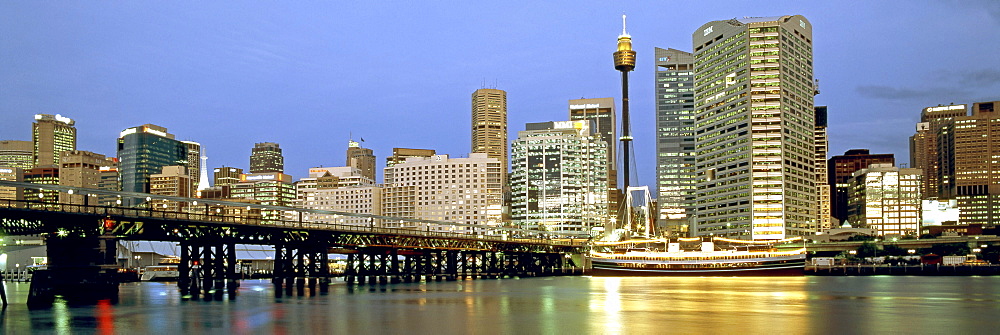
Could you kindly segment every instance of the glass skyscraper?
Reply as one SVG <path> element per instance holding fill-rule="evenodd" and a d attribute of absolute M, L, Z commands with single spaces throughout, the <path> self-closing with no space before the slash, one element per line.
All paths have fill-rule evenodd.
<path fill-rule="evenodd" d="M 655 82 L 656 102 L 656 133 L 658 209 L 656 221 L 662 232 L 675 236 L 686 236 L 694 213 L 695 178 L 694 95 L 694 82 L 693 57 L 691 53 L 673 49 L 655 48 L 656 64 Z"/>
<path fill-rule="evenodd" d="M 560 232 L 589 232 L 594 228 L 608 228 L 609 217 L 608 206 L 608 186 L 607 143 L 591 129 L 591 120 L 536 123 L 526 124 L 526 130 L 518 133 L 518 138 L 513 142 L 511 162 L 512 221 L 519 228 Z"/>
<path fill-rule="evenodd" d="M 129 192 L 149 193 L 150 175 L 161 173 L 164 166 L 178 165 L 188 167 L 188 147 L 184 142 L 174 139 L 174 135 L 168 133 L 166 128 L 150 124 L 126 129 L 119 134 L 117 152 L 119 159 L 119 167 L 122 191 Z"/>

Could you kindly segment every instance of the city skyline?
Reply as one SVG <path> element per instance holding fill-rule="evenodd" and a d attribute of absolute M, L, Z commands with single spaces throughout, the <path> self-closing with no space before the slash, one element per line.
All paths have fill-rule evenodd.
<path fill-rule="evenodd" d="M 31 140 L 30 125 L 34 114 L 59 114 L 77 120 L 78 149 L 114 157 L 116 134 L 125 129 L 148 123 L 166 127 L 181 140 L 197 141 L 212 153 L 208 167 L 233 166 L 243 168 L 254 142 L 277 142 L 286 150 L 287 173 L 301 179 L 312 166 L 340 166 L 344 141 L 353 136 L 368 139 L 363 145 L 374 150 L 379 172 L 394 147 L 425 148 L 456 157 L 467 156 L 470 145 L 468 96 L 477 89 L 494 87 L 508 92 L 509 134 L 523 130 L 526 123 L 563 119 L 567 99 L 620 97 L 617 72 L 610 68 L 622 10 L 627 13 L 639 61 L 631 82 L 633 129 L 639 185 L 655 185 L 654 92 L 650 89 L 654 72 L 654 46 L 691 51 L 691 34 L 705 22 L 745 16 L 804 15 L 815 25 L 815 77 L 821 81 L 815 104 L 830 106 L 830 154 L 838 154 L 854 147 L 895 154 L 901 163 L 908 161 L 907 144 L 920 110 L 931 105 L 999 100 L 1000 62 L 975 49 L 997 39 L 1000 22 L 1000 6 L 983 1 L 913 5 L 902 2 L 843 4 L 805 4 L 782 2 L 770 7 L 739 3 L 718 10 L 707 6 L 645 3 L 537 4 L 523 7 L 464 4 L 442 8 L 409 3 L 390 8 L 371 4 L 262 7 L 232 8 L 223 5 L 178 3 L 141 6 L 0 3 L 0 140 Z M 441 49 L 454 53 L 441 58 Z M 490 42 L 473 37 L 485 34 Z M 475 17 L 457 14 L 477 12 Z"/>

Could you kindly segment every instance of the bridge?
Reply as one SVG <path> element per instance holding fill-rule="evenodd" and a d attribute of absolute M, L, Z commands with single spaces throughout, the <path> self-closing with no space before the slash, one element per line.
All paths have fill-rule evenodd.
<path fill-rule="evenodd" d="M 189 198 L 7 181 L 0 181 L 0 186 L 79 195 L 76 200 L 54 203 L 37 200 L 0 200 L 0 235 L 40 235 L 45 237 L 49 256 L 48 270 L 35 273 L 28 303 L 39 307 L 49 306 L 57 294 L 71 299 L 94 300 L 97 294 L 112 298 L 117 295 L 117 282 L 111 277 L 118 270 L 116 246 L 118 240 L 143 240 L 179 242 L 181 249 L 178 286 L 184 299 L 222 299 L 224 291 L 231 300 L 239 286 L 235 244 L 259 244 L 275 246 L 273 280 L 277 295 L 293 293 L 294 286 L 300 295 L 308 288 L 325 292 L 332 276 L 327 259 L 329 252 L 348 255 L 344 277 L 349 284 L 397 283 L 424 280 L 447 280 L 557 275 L 581 271 L 571 256 L 580 254 L 588 236 L 581 234 L 564 234 L 497 226 L 461 224 L 448 222 L 255 204 L 226 200 Z M 130 207 L 94 205 L 90 199 L 97 196 L 109 196 L 141 205 Z M 309 219 L 317 216 L 365 218 L 368 225 L 349 225 Z"/>

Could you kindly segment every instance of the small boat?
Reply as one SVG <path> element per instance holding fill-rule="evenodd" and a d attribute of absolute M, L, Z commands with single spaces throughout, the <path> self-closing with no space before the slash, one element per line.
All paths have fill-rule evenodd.
<path fill-rule="evenodd" d="M 596 242 L 595 247 L 588 256 L 591 266 L 590 274 L 597 276 L 795 276 L 804 275 L 806 252 L 803 243 L 794 244 L 789 242 L 801 241 L 801 237 L 775 241 L 757 241 L 737 240 L 715 237 L 706 242 L 699 238 L 683 239 L 673 242 L 665 240 L 634 240 L 608 243 Z M 666 251 L 659 251 L 635 246 L 666 245 Z M 692 241 L 701 247 L 693 250 L 682 248 L 682 244 L 692 245 Z M 624 249 L 614 247 L 630 246 Z"/>
<path fill-rule="evenodd" d="M 178 266 L 174 265 L 157 265 L 153 266 L 145 266 L 139 280 L 143 281 L 166 281 L 177 280 L 179 276 Z"/>

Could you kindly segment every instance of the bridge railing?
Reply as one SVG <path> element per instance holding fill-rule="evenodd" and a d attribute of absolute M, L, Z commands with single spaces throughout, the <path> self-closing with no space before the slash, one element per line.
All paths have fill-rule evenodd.
<path fill-rule="evenodd" d="M 323 221 L 309 221 L 301 218 L 293 220 L 282 218 L 266 218 L 259 216 L 228 215 L 211 207 L 198 207 L 198 206 L 162 209 L 152 206 L 137 208 L 131 207 L 60 203 L 24 200 L 0 200 L 0 208 L 7 208 L 37 211 L 83 214 L 90 214 L 98 216 L 143 219 L 156 219 L 268 227 L 315 230 L 325 230 L 345 232 L 414 236 L 414 237 L 451 239 L 480 240 L 484 241 L 556 245 L 565 246 L 580 246 L 586 242 L 585 238 L 556 240 L 547 237 L 540 231 L 537 236 L 519 236 L 515 234 L 505 234 L 498 230 L 482 227 L 474 228 L 470 231 L 432 231 L 429 223 L 423 227 L 383 227 L 373 222 L 367 225 L 340 224 Z"/>

